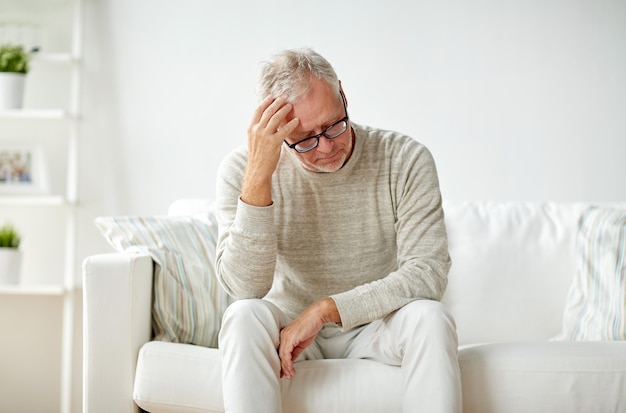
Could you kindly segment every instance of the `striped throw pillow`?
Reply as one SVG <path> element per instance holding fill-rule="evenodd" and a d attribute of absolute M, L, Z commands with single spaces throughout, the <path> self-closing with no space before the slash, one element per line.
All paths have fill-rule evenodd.
<path fill-rule="evenodd" d="M 576 243 L 577 261 L 577 271 L 571 287 L 565 309 L 562 338 L 572 340 L 588 341 L 611 340 L 626 340 L 626 210 L 604 207 L 593 207 L 585 211 L 580 220 Z"/>
<path fill-rule="evenodd" d="M 136 216 L 102 217 L 96 218 L 95 223 L 108 242 L 118 251 L 134 250 L 150 254 L 155 264 L 154 274 L 153 323 L 156 340 L 185 343 L 217 348 L 217 335 L 221 325 L 222 314 L 231 301 L 229 297 L 220 286 L 215 274 L 214 261 L 217 236 L 217 225 L 213 213 L 210 212 L 201 219 L 198 215 L 190 216 L 160 216 L 144 217 Z"/>

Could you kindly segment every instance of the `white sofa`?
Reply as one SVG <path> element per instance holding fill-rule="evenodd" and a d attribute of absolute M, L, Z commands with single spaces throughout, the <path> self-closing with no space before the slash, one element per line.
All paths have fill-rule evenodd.
<path fill-rule="evenodd" d="M 585 203 L 506 203 L 469 202 L 444 204 L 452 265 L 444 301 L 456 319 L 460 344 L 459 357 L 462 375 L 464 413 L 559 413 L 626 412 L 626 341 L 556 341 L 552 339 L 561 333 L 564 308 L 577 266 L 575 242 L 579 218 L 589 205 Z M 84 262 L 84 413 L 128 413 L 138 411 L 138 406 L 149 412 L 223 412 L 220 357 L 217 349 L 178 343 L 151 341 L 151 309 L 153 262 L 147 253 L 115 252 L 88 257 Z M 321 360 L 299 362 L 295 379 L 282 381 L 285 412 L 299 413 L 314 412 L 400 412 L 401 369 L 366 360 Z M 208 203 L 196 200 L 175 202 L 169 212 L 183 214 L 205 207 Z"/>

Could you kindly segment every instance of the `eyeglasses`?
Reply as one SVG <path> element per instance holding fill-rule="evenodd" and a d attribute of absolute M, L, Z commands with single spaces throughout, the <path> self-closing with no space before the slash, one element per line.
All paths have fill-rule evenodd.
<path fill-rule="evenodd" d="M 344 133 L 347 129 L 349 117 L 348 118 L 347 110 L 343 93 L 341 93 L 341 97 L 344 108 L 345 117 L 329 126 L 319 134 L 305 138 L 293 144 L 289 144 L 285 139 L 285 144 L 290 148 L 295 150 L 299 153 L 304 153 L 313 150 L 318 146 L 320 138 L 323 136 L 330 140 L 338 137 Z"/>

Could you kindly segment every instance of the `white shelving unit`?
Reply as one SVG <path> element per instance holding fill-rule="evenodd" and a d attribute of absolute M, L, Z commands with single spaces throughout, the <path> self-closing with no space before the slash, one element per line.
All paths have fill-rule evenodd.
<path fill-rule="evenodd" d="M 4 140 L 14 142 L 24 138 L 30 142 L 43 143 L 54 155 L 56 162 L 53 167 L 45 170 L 53 181 L 48 193 L 0 193 L 0 218 L 11 219 L 11 214 L 20 214 L 24 210 L 32 211 L 33 215 L 50 213 L 63 219 L 63 245 L 55 246 L 63 255 L 61 268 L 57 271 L 53 264 L 50 274 L 38 274 L 30 281 L 16 286 L 0 285 L 0 299 L 21 297 L 46 299 L 55 297 L 62 300 L 62 323 L 60 365 L 60 378 L 52 386 L 60 384 L 59 413 L 70 413 L 72 408 L 74 320 L 75 305 L 74 300 L 79 278 L 76 266 L 76 211 L 78 204 L 78 155 L 82 70 L 83 0 L 0 0 L 0 24 L 33 27 L 37 28 L 41 51 L 33 54 L 31 61 L 31 71 L 38 70 L 39 78 L 36 89 L 28 91 L 35 102 L 31 106 L 26 98 L 24 109 L 0 111 L 0 151 Z M 36 260 L 45 248 L 35 244 L 28 255 L 24 253 L 24 260 Z M 45 85 L 46 70 L 61 75 L 63 81 Z M 30 238 L 46 238 L 42 234 L 53 229 L 43 227 L 37 229 L 40 233 L 29 233 Z M 57 97 L 58 102 L 51 104 L 45 100 L 51 95 Z M 48 133 L 48 125 L 53 125 L 54 133 Z M 10 132 L 14 135 L 4 136 L 3 129 Z M 45 87 L 53 89 L 49 94 Z M 3 33 L 0 29 L 0 42 Z"/>

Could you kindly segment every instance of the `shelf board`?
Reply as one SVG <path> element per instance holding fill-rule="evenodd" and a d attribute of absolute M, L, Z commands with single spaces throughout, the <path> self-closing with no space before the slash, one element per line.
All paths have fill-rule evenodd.
<path fill-rule="evenodd" d="M 54 53 L 36 52 L 31 55 L 33 63 L 41 62 L 64 63 L 74 63 L 79 61 L 79 59 L 75 57 L 68 53 Z"/>
<path fill-rule="evenodd" d="M 58 206 L 69 205 L 73 204 L 64 197 L 60 195 L 42 195 L 36 194 L 18 195 L 12 194 L 8 195 L 0 194 L 0 205 L 33 206 Z"/>
<path fill-rule="evenodd" d="M 0 285 L 0 295 L 29 296 L 63 296 L 65 292 L 64 287 L 60 285 Z"/>
<path fill-rule="evenodd" d="M 43 13 L 58 12 L 60 8 L 68 8 L 73 5 L 74 0 L 47 0 L 43 1 L 39 0 L 21 0 L 17 1 L 13 0 L 0 0 L 0 6 L 14 13 L 24 13 L 36 15 Z"/>
<path fill-rule="evenodd" d="M 67 111 L 59 109 L 15 109 L 13 110 L 0 110 L 0 119 L 32 120 L 64 120 L 72 118 Z"/>

